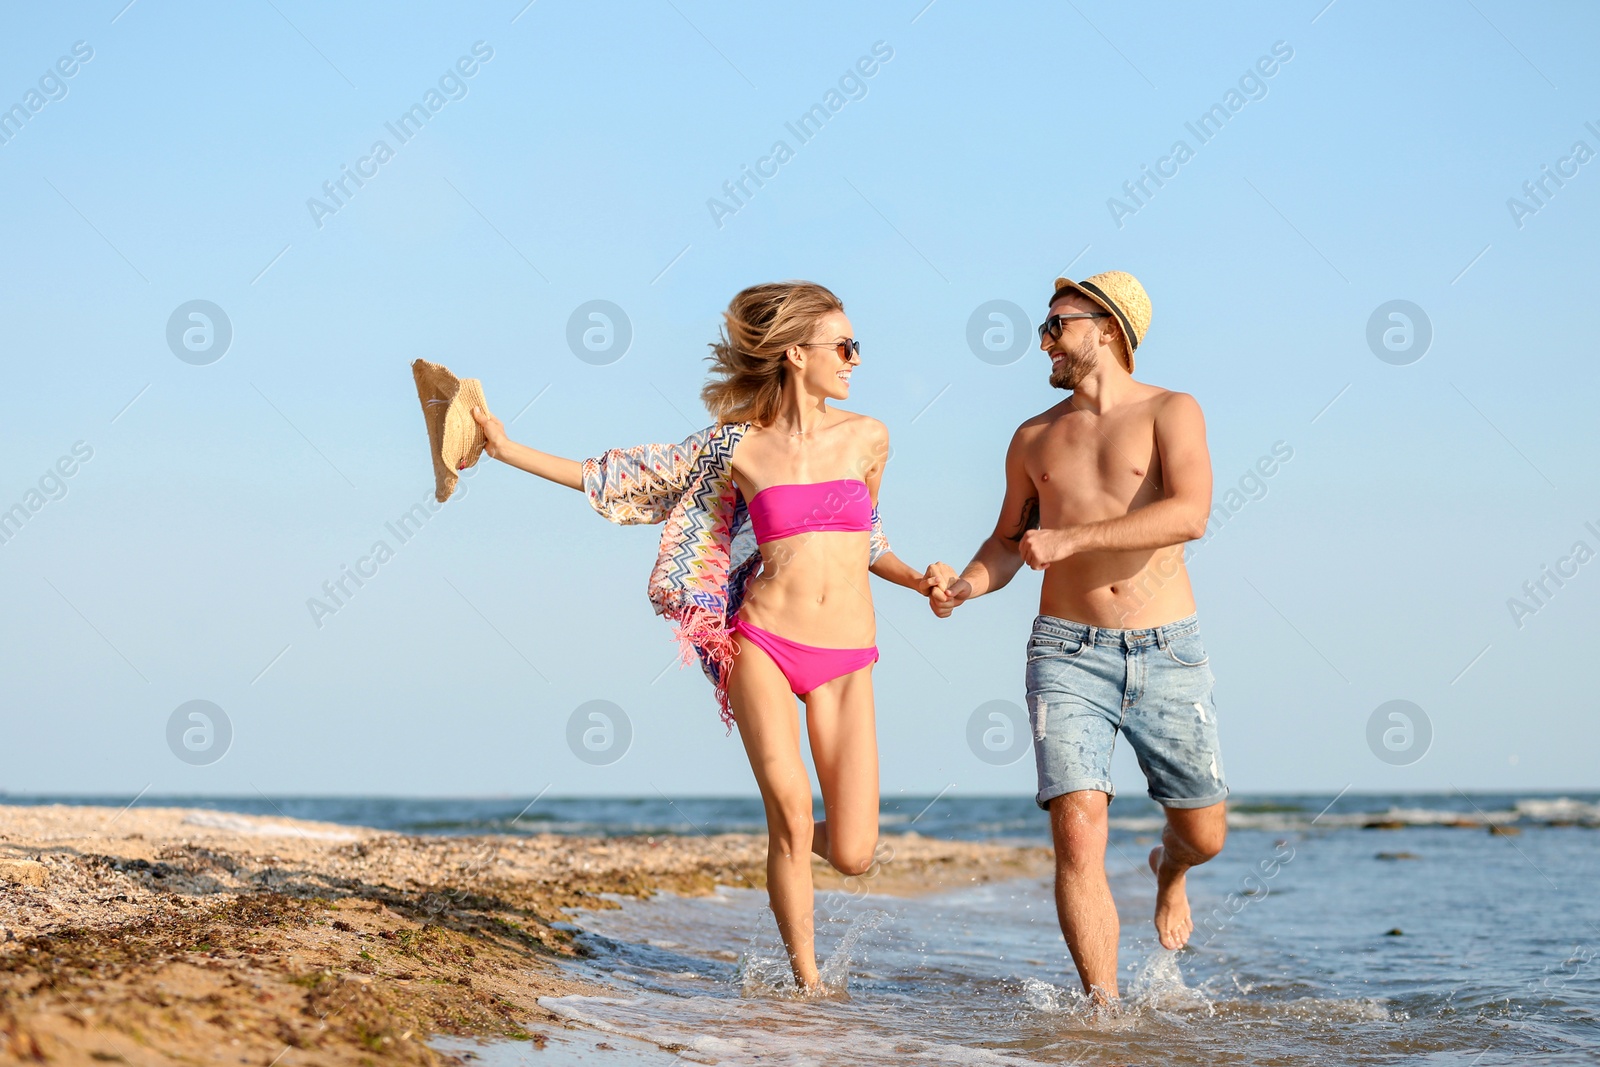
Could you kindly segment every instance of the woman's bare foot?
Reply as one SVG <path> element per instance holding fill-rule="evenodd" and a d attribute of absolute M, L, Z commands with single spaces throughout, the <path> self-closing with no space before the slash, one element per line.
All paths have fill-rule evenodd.
<path fill-rule="evenodd" d="M 795 983 L 795 991 L 800 995 L 806 997 L 812 996 L 822 992 L 825 988 L 814 960 L 808 961 L 810 966 L 805 966 L 791 957 L 790 963 Z"/>
<path fill-rule="evenodd" d="M 1186 895 L 1186 870 L 1164 869 L 1164 848 L 1156 845 L 1149 854 L 1149 864 L 1157 879 L 1157 897 L 1154 922 L 1160 943 L 1168 950 L 1177 950 L 1185 945 L 1193 929 L 1190 907 Z"/>

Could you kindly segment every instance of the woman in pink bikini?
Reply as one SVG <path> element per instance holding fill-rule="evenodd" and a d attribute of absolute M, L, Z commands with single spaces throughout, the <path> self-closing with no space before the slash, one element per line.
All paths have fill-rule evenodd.
<path fill-rule="evenodd" d="M 878 834 L 879 786 L 871 669 L 878 657 L 868 572 L 927 596 L 933 581 L 895 557 L 882 533 L 875 504 L 890 443 L 881 421 L 828 406 L 847 397 L 861 348 L 835 294 L 811 282 L 756 285 L 737 294 L 726 311 L 723 335 L 711 348 L 712 376 L 701 395 L 717 422 L 678 444 L 616 449 L 582 462 L 556 457 L 508 440 L 499 420 L 475 410 L 491 457 L 585 493 L 599 514 L 618 523 L 665 523 L 649 592 L 656 610 L 673 621 L 686 658 L 695 655 L 713 684 L 724 722 L 737 725 L 765 805 L 769 829 L 768 896 L 799 987 L 809 992 L 821 987 L 814 949 L 810 855 L 815 852 L 843 874 L 864 874 L 872 865 Z M 814 822 L 812 792 L 802 758 L 795 695 L 806 705 L 805 721 L 826 817 Z M 758 549 L 739 536 L 748 526 Z"/>

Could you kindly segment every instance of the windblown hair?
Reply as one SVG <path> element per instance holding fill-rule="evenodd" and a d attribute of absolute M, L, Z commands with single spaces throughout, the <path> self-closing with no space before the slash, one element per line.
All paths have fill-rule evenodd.
<path fill-rule="evenodd" d="M 829 313 L 844 310 L 841 300 L 827 288 L 811 282 L 791 281 L 750 286 L 737 294 L 727 308 L 718 341 L 710 345 L 711 378 L 701 391 L 702 400 L 720 424 L 746 421 L 768 425 L 777 417 L 781 393 L 788 374 L 787 349 L 810 341 L 818 320 Z"/>

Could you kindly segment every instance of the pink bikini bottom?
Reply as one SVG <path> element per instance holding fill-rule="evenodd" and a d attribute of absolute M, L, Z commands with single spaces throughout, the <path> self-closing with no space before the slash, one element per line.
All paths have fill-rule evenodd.
<path fill-rule="evenodd" d="M 799 643 L 752 625 L 736 616 L 732 626 L 733 632 L 741 634 L 750 642 L 763 650 L 777 665 L 796 695 L 803 695 L 834 679 L 862 668 L 877 661 L 879 656 L 876 646 L 856 649 L 822 648 Z"/>

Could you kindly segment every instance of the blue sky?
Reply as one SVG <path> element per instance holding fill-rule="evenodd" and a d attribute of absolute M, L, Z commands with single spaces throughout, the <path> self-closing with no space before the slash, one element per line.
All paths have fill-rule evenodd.
<path fill-rule="evenodd" d="M 518 439 L 575 458 L 615 445 L 682 438 L 701 424 L 702 357 L 729 296 L 754 281 L 809 277 L 842 295 L 865 350 L 850 406 L 886 421 L 895 447 L 880 501 L 890 540 L 907 561 L 964 563 L 993 523 L 1004 446 L 1016 424 L 1057 400 L 1040 355 L 978 358 L 966 336 L 979 306 L 1007 300 L 1036 322 L 1058 272 L 1132 271 L 1155 303 L 1138 376 L 1197 396 L 1207 415 L 1219 504 L 1231 485 L 1252 495 L 1193 552 L 1192 571 L 1215 675 L 1227 767 L 1235 791 L 1595 788 L 1600 722 L 1589 672 L 1600 593 L 1600 562 L 1573 558 L 1576 541 L 1600 552 L 1592 279 L 1600 206 L 1600 145 L 1594 10 L 1579 4 L 1334 2 L 1116 8 L 1047 4 L 716 5 L 699 0 L 342 6 L 275 0 L 226 6 L 117 1 L 8 10 L 0 45 L 0 159 L 6 218 L 0 336 L 11 403 L 0 427 L 0 506 L 28 512 L 0 547 L 0 675 L 5 679 L 0 789 L 24 791 L 488 794 L 753 792 L 741 745 L 723 733 L 699 671 L 668 669 L 675 646 L 643 597 L 656 531 L 606 525 L 573 493 L 488 462 L 404 545 L 384 527 L 430 493 L 431 470 L 408 364 L 422 356 L 477 378 Z M 1031 759 L 993 767 L 968 750 L 967 721 L 987 701 L 1022 703 L 1022 646 L 1037 605 L 1037 576 L 938 622 L 913 595 L 881 585 L 877 683 L 884 792 L 1032 792 Z M 224 758 L 192 765 L 168 750 L 168 720 L 188 700 L 213 701 L 232 727 Z M 1373 710 L 1400 698 L 1424 709 L 1433 738 L 1421 760 L 1386 763 L 1367 744 Z M 633 736 L 620 760 L 592 765 L 567 746 L 573 710 L 600 699 L 625 710 Z M 566 341 L 573 310 L 599 299 L 622 308 L 633 337 L 621 358 L 580 360 Z M 195 299 L 220 307 L 232 332 L 222 358 L 189 363 L 168 346 L 168 319 Z M 1395 299 L 1419 306 L 1433 334 L 1425 355 L 1377 358 L 1368 320 Z M 315 623 L 306 603 L 383 538 L 395 553 L 336 613 Z M 750 167 L 770 175 L 733 204 L 722 189 Z M 1548 565 L 1570 573 L 1533 602 L 1522 589 Z M 830 102 L 827 121 L 802 143 L 788 125 Z M 1202 142 L 1188 127 L 1219 103 L 1227 119 Z M 403 141 L 388 128 L 417 103 L 427 119 Z M 1293 452 L 1266 480 L 1249 473 L 1277 445 Z M 1119 755 L 1121 790 L 1142 792 L 1135 767 Z M 1146 167 L 1170 175 L 1129 199 Z"/>

